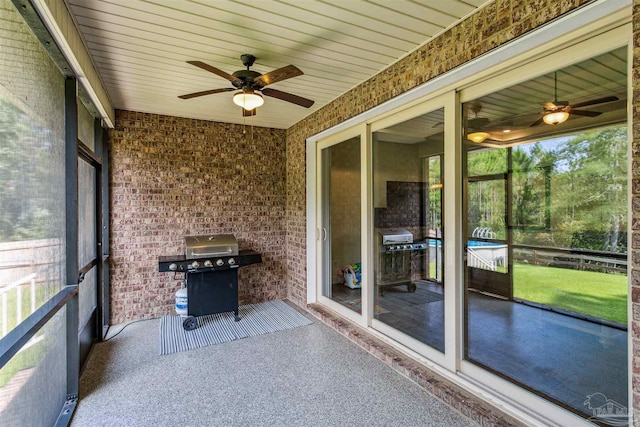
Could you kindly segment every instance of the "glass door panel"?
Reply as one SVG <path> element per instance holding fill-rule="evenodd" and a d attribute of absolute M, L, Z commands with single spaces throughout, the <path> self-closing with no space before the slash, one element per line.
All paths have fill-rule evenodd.
<path fill-rule="evenodd" d="M 360 137 L 358 136 L 328 147 L 321 151 L 322 224 L 321 235 L 323 246 L 322 296 L 329 298 L 360 314 L 362 310 L 361 291 L 362 287 L 361 238 L 361 175 Z"/>
<path fill-rule="evenodd" d="M 628 399 L 627 263 L 628 259 L 628 148 L 626 98 L 626 51 L 625 47 L 463 103 L 464 143 L 465 225 L 468 238 L 465 274 L 465 359 L 587 419 L 599 410 L 625 418 Z M 540 105 L 553 108 L 549 101 L 557 84 L 558 98 L 579 104 L 578 114 L 572 107 L 565 123 L 545 124 Z M 591 79 L 600 72 L 603 63 L 612 64 L 606 88 Z M 578 76 L 582 76 L 581 85 L 575 86 Z M 543 93 L 534 88 L 551 88 Z M 527 94 L 518 100 L 513 94 Z"/>
<path fill-rule="evenodd" d="M 377 131 L 373 133 L 374 271 L 375 282 L 374 293 L 375 306 L 374 318 L 444 353 L 444 280 L 443 259 L 444 231 L 442 227 L 444 134 L 443 129 L 444 107 L 434 111 Z"/>

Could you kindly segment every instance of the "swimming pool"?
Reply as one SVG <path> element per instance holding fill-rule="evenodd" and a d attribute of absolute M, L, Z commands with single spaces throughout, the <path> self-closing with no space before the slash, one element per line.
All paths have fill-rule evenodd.
<path fill-rule="evenodd" d="M 506 247 L 507 245 L 503 243 L 492 242 L 469 240 L 467 244 L 468 247 L 502 247 L 502 246 Z"/>
<path fill-rule="evenodd" d="M 503 243 L 491 242 L 473 240 L 469 240 L 467 244 L 468 247 L 506 247 L 507 245 Z M 429 239 L 429 246 L 436 247 L 442 247 L 443 242 L 435 239 Z"/>

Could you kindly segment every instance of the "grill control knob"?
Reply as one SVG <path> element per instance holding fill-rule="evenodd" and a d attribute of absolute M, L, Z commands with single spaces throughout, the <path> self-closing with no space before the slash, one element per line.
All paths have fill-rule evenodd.
<path fill-rule="evenodd" d="M 224 261 L 222 259 L 218 259 L 216 262 L 217 267 L 218 266 L 222 266 L 224 265 Z"/>
<path fill-rule="evenodd" d="M 169 266 L 169 270 L 173 271 L 177 270 L 178 267 L 176 263 L 171 263 Z"/>
<path fill-rule="evenodd" d="M 234 258 L 229 258 L 228 260 L 228 264 L 231 265 L 235 265 L 235 263 L 236 263 Z"/>
<path fill-rule="evenodd" d="M 213 265 L 212 261 L 211 260 L 207 260 L 204 262 L 204 266 L 207 267 L 212 267 Z"/>
<path fill-rule="evenodd" d="M 201 264 L 197 261 L 193 261 L 193 264 L 192 262 L 191 267 L 195 269 L 199 267 L 200 265 Z"/>

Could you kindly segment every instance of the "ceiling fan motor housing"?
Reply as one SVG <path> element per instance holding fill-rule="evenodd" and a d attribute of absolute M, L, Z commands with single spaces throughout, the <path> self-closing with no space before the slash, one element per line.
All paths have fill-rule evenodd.
<path fill-rule="evenodd" d="M 244 66 L 249 67 L 251 67 L 254 63 L 256 59 L 256 57 L 250 54 L 242 54 L 240 58 Z"/>
<path fill-rule="evenodd" d="M 249 70 L 239 70 L 231 74 L 241 80 L 243 82 L 232 82 L 233 85 L 238 88 L 242 88 L 247 87 L 254 88 L 254 83 L 254 79 L 262 75 L 260 73 L 255 71 Z M 260 87 L 255 87 L 256 89 Z"/>

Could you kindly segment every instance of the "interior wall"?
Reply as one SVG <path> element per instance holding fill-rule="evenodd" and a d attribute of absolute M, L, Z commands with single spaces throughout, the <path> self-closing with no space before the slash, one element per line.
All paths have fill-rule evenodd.
<path fill-rule="evenodd" d="M 374 208 L 387 208 L 387 200 L 388 182 L 392 181 L 409 182 L 417 182 L 421 181 L 421 159 L 418 153 L 419 144 L 405 144 L 379 141 L 374 134 L 374 150 L 373 167 L 375 172 L 373 185 L 374 191 Z"/>
<path fill-rule="evenodd" d="M 265 128 L 251 128 L 240 125 L 118 110 L 116 114 L 116 127 L 110 132 L 111 248 L 111 325 L 139 318 L 155 317 L 174 312 L 174 295 L 179 283 L 171 273 L 158 273 L 158 256 L 185 254 L 184 235 L 232 233 L 238 240 L 240 249 L 252 249 L 262 253 L 263 263 L 239 269 L 239 304 L 253 303 L 286 297 L 285 268 L 285 159 L 284 130 Z"/>
<path fill-rule="evenodd" d="M 360 138 L 358 137 L 330 147 L 331 153 L 331 172 L 330 177 L 331 199 L 330 203 L 331 231 L 331 250 L 333 283 L 338 283 L 340 279 L 338 274 L 345 265 L 361 262 L 361 252 L 360 248 L 361 234 L 361 206 L 360 187 L 361 183 L 360 176 L 361 172 L 360 157 Z"/>

